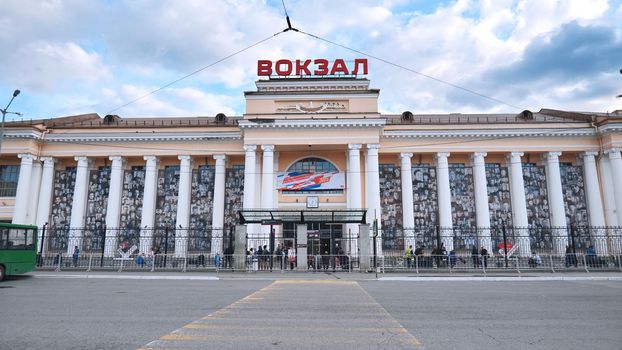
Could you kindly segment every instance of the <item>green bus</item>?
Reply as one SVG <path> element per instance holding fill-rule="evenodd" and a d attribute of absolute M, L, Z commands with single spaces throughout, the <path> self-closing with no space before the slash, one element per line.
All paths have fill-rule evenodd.
<path fill-rule="evenodd" d="M 37 226 L 11 224 L 7 223 L 0 223 L 0 282 L 7 276 L 26 273 L 34 270 L 36 265 L 37 253 Z"/>

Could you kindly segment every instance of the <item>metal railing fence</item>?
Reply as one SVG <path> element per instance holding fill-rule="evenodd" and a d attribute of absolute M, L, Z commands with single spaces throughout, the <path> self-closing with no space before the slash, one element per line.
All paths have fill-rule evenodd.
<path fill-rule="evenodd" d="M 499 227 L 484 230 L 460 227 L 448 228 L 430 226 L 410 229 L 384 228 L 379 231 L 379 249 L 376 258 L 376 268 L 382 271 L 425 271 L 496 270 L 505 269 L 521 271 L 557 270 L 620 270 L 622 250 L 622 227 L 593 227 L 527 228 Z M 91 270 L 95 269 L 132 270 L 218 271 L 223 270 L 243 271 L 288 270 L 297 269 L 296 259 L 291 262 L 286 249 L 290 247 L 301 249 L 296 238 L 257 233 L 246 235 L 244 242 L 236 242 L 234 229 L 177 229 L 165 228 L 140 229 L 105 228 L 100 230 L 76 229 L 41 229 L 38 245 L 39 256 L 38 267 L 48 269 L 72 269 Z M 374 266 L 374 254 L 357 251 L 359 237 L 350 237 L 344 233 L 344 237 L 307 236 L 307 271 L 358 271 L 361 266 Z M 255 256 L 245 254 L 233 255 L 259 246 L 267 246 L 268 254 Z M 529 245 L 529 255 L 511 249 L 521 243 Z M 453 250 L 438 250 L 442 242 L 453 242 Z M 77 256 L 68 248 L 77 244 L 81 252 Z M 482 257 L 481 250 L 484 243 L 492 247 Z M 405 251 L 411 244 L 413 248 L 408 256 Z M 235 244 L 241 245 L 236 251 Z"/>
<path fill-rule="evenodd" d="M 455 272 L 460 271 L 480 271 L 485 272 L 498 270 L 514 270 L 518 272 L 539 271 L 557 272 L 562 271 L 622 271 L 622 255 L 597 256 L 584 254 L 569 254 L 565 256 L 560 256 L 549 254 L 536 254 L 530 257 L 521 257 L 515 256 L 506 258 L 500 255 L 483 256 L 479 255 L 457 254 L 451 255 L 446 254 L 442 255 L 422 255 L 409 257 L 403 256 L 379 256 L 376 268 L 379 272 L 397 271 L 417 273 L 421 272 L 440 271 Z M 373 271 L 373 255 L 359 257 L 360 260 L 369 259 Z"/>
<path fill-rule="evenodd" d="M 153 248 L 165 254 L 175 252 L 177 244 L 183 244 L 188 253 L 210 252 L 215 241 L 223 247 L 228 247 L 233 244 L 234 233 L 232 229 L 213 228 L 195 229 L 187 229 L 164 227 L 138 229 L 134 228 L 104 228 L 96 230 L 85 228 L 48 228 L 44 227 L 39 230 L 40 234 L 38 250 L 43 256 L 63 252 L 71 252 L 74 248 L 67 248 L 77 246 L 84 253 L 100 253 L 107 255 L 120 250 L 126 252 L 134 247 L 140 251 L 146 252 Z"/>
<path fill-rule="evenodd" d="M 453 249 L 457 252 L 469 252 L 474 246 L 480 249 L 483 242 L 489 241 L 489 247 L 496 250 L 507 247 L 513 247 L 522 240 L 529 243 L 529 251 L 544 254 L 556 254 L 565 253 L 568 248 L 574 253 L 586 253 L 592 246 L 598 255 L 618 254 L 622 253 L 622 227 L 579 227 L 575 226 L 561 227 L 515 227 L 505 226 L 488 228 L 452 227 L 447 228 L 436 226 L 424 226 L 413 228 L 391 228 L 383 227 L 381 231 L 383 255 L 401 255 L 411 244 L 414 250 L 417 247 L 430 251 L 449 241 L 453 243 Z"/>

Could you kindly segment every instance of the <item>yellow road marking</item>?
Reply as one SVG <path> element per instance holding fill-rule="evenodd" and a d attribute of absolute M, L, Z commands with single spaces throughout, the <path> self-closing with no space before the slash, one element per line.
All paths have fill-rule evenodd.
<path fill-rule="evenodd" d="M 357 283 L 354 281 L 332 280 L 309 280 L 299 279 L 297 280 L 278 280 L 273 283 L 276 284 L 333 284 L 352 285 Z"/>
<path fill-rule="evenodd" d="M 244 298 L 238 300 L 227 306 L 212 313 L 205 317 L 200 319 L 223 319 L 220 317 L 215 317 L 212 315 L 218 315 L 226 312 L 226 311 L 242 301 L 248 298 L 252 298 L 274 284 L 274 282 L 269 285 L 260 289 Z M 159 338 L 162 339 L 167 336 L 176 336 L 175 332 L 179 331 L 185 327 L 196 322 L 196 320 L 186 324 L 180 328 L 166 335 Z M 145 347 L 141 347 L 140 349 L 149 349 L 148 343 Z"/>
<path fill-rule="evenodd" d="M 368 327 L 346 328 L 339 327 L 340 331 L 346 332 L 361 332 L 365 333 L 370 332 L 390 332 L 398 334 L 399 333 L 407 333 L 407 330 L 402 327 Z M 181 328 L 190 329 L 239 329 L 239 326 L 235 325 L 222 325 L 203 323 L 191 323 Z M 335 327 L 320 327 L 309 325 L 302 325 L 297 327 L 289 326 L 287 330 L 301 330 L 299 329 L 310 331 L 334 331 Z M 245 325 L 244 328 L 248 330 L 272 330 L 275 328 L 271 326 L 265 326 Z"/>
<path fill-rule="evenodd" d="M 406 334 L 412 338 L 407 339 L 409 340 L 404 341 L 405 343 L 417 346 L 419 347 L 422 346 L 421 342 L 404 327 L 379 303 L 357 282 L 356 284 L 363 292 L 370 299 L 384 312 L 386 317 L 390 319 L 397 324 L 402 331 L 401 332 Z"/>
<path fill-rule="evenodd" d="M 405 345 L 422 346 L 421 342 L 404 327 L 380 304 L 364 289 L 355 281 L 331 280 L 300 280 L 278 280 L 265 287 L 218 310 L 198 320 L 186 324 L 182 327 L 160 337 L 159 340 L 170 341 L 200 341 L 242 339 L 261 339 L 265 337 L 239 335 L 233 336 L 209 334 L 196 335 L 184 333 L 184 329 L 239 329 L 239 326 L 229 325 L 207 324 L 199 320 L 207 320 L 236 319 L 234 311 L 247 308 L 247 304 L 263 300 L 262 294 L 270 294 L 282 287 L 275 287 L 280 284 L 334 284 L 347 286 L 356 285 L 371 302 L 356 303 L 361 306 L 375 306 L 383 314 L 373 319 L 357 321 L 372 321 L 376 322 L 380 319 L 395 325 L 395 327 L 371 327 L 349 328 L 343 329 L 344 333 L 371 333 L 378 332 L 383 333 L 402 334 L 407 339 L 395 339 L 400 343 Z M 355 344 L 360 341 L 360 336 L 343 336 L 337 337 L 328 336 L 338 342 Z M 334 327 L 319 327 L 311 325 L 292 328 L 320 333 L 324 331 L 333 331 Z M 156 340 L 142 347 L 138 350 L 171 349 L 156 345 Z M 269 330 L 274 328 L 258 325 L 244 328 L 258 330 Z M 266 340 L 272 339 L 265 336 Z M 150 346 L 152 343 L 156 348 Z"/>

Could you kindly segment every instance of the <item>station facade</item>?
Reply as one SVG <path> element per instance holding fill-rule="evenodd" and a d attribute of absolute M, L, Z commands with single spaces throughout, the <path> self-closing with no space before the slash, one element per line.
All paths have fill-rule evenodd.
<path fill-rule="evenodd" d="M 246 107 L 244 115 L 185 118 L 127 118 L 90 114 L 7 124 L 0 163 L 0 220 L 46 227 L 49 236 L 44 251 L 71 252 L 76 245 L 85 251 L 101 250 L 113 257 L 120 244 L 130 244 L 141 252 L 149 251 L 163 231 L 172 231 L 171 251 L 182 257 L 189 251 L 220 253 L 227 247 L 228 233 L 243 222 L 240 210 L 269 210 L 334 211 L 364 208 L 366 222 L 381 232 L 376 245 L 380 254 L 400 251 L 410 245 L 429 248 L 442 242 L 447 251 L 483 247 L 493 252 L 500 230 L 509 228 L 518 254 L 526 257 L 534 249 L 563 254 L 575 232 L 585 232 L 582 245 L 593 245 L 598 255 L 620 254 L 619 228 L 622 216 L 622 111 L 601 113 L 548 110 L 510 114 L 381 114 L 377 106 L 380 90 L 370 87 L 370 80 L 352 77 L 272 78 L 256 81 L 256 89 L 245 93 Z M 330 239 L 352 240 L 360 235 L 361 225 L 335 222 L 308 224 L 309 232 L 330 230 Z M 296 224 L 274 220 L 275 235 L 287 245 L 287 238 L 295 238 Z M 271 226 L 246 223 L 247 236 L 268 240 Z M 355 243 L 342 245 L 348 255 L 363 254 Z"/>

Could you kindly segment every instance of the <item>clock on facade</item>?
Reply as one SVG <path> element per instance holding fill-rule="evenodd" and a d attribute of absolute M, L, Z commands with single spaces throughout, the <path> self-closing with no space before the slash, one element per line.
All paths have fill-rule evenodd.
<path fill-rule="evenodd" d="M 318 208 L 319 206 L 319 198 L 316 196 L 307 196 L 307 208 Z"/>

